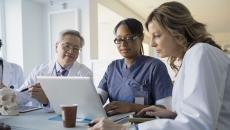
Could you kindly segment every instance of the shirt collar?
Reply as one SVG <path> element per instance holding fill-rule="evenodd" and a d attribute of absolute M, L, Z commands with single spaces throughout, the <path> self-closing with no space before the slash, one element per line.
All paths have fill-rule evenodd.
<path fill-rule="evenodd" d="M 56 62 L 55 64 L 55 68 L 57 72 L 59 72 L 63 70 L 64 69 L 68 71 L 69 71 L 72 66 L 73 65 L 70 65 L 64 68 L 62 68 L 60 64 Z"/>
<path fill-rule="evenodd" d="M 123 69 L 129 70 L 127 69 L 129 69 L 132 70 L 130 69 L 137 68 L 135 67 L 142 63 L 143 59 L 143 55 L 139 55 L 141 56 L 137 56 L 135 60 L 135 63 L 130 66 L 132 67 L 128 68 L 127 67 L 127 66 L 124 59 L 122 60 L 124 61 L 123 64 Z"/>

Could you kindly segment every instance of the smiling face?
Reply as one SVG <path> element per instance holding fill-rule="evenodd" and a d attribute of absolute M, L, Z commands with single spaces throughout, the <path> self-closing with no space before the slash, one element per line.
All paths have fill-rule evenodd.
<path fill-rule="evenodd" d="M 129 31 L 128 27 L 122 24 L 118 27 L 118 28 L 116 32 L 116 40 L 120 43 L 115 45 L 117 45 L 117 48 L 120 54 L 125 58 L 134 58 L 139 55 L 140 55 L 140 51 L 142 42 L 142 38 L 139 36 L 135 36 Z"/>
<path fill-rule="evenodd" d="M 148 29 L 151 36 L 151 46 L 155 48 L 156 48 L 156 53 L 157 51 L 158 56 L 162 58 L 167 57 L 173 56 L 174 57 L 181 58 L 183 55 L 184 48 L 181 45 L 181 41 L 178 39 L 174 37 L 166 30 L 160 26 L 157 22 L 153 20 L 153 21 L 148 24 Z"/>
<path fill-rule="evenodd" d="M 56 46 L 56 51 L 58 58 L 58 63 L 63 67 L 67 67 L 65 66 L 71 65 L 75 62 L 78 57 L 80 48 L 81 48 L 80 42 L 81 42 L 79 37 L 69 34 L 67 34 L 63 36 L 62 40 L 57 43 Z"/>

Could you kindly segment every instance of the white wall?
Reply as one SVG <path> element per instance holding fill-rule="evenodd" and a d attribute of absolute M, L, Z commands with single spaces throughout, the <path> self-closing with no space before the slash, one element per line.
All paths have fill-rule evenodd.
<path fill-rule="evenodd" d="M 44 23 L 45 19 L 44 15 L 45 16 L 47 17 L 47 13 L 44 5 L 30 0 L 23 0 L 22 3 L 22 19 L 23 39 L 23 60 L 24 66 L 23 66 L 25 74 L 26 75 L 37 65 L 43 63 L 47 63 L 49 59 L 48 52 L 49 50 L 47 42 L 47 38 L 44 36 L 48 34 L 46 30 L 44 25 L 48 23 Z"/>
<path fill-rule="evenodd" d="M 5 46 L 7 51 L 7 60 L 11 62 L 14 62 L 20 65 L 21 66 L 23 66 L 23 49 L 22 30 L 22 4 L 21 0 L 6 0 L 5 3 L 5 24 L 6 22 L 5 28 L 6 38 L 6 42 Z"/>
<path fill-rule="evenodd" d="M 3 45 L 5 42 L 5 37 L 4 33 L 5 31 L 5 23 L 3 19 L 4 19 L 5 14 L 4 11 L 5 13 L 4 7 L 5 9 L 4 2 L 3 0 L 0 0 L 0 40 L 1 38 Z M 1 57 L 5 58 L 6 56 L 6 50 L 5 46 L 2 46 L 0 52 L 0 57 Z"/>
<path fill-rule="evenodd" d="M 99 23 L 98 28 L 98 34 L 99 39 L 98 50 L 98 60 L 111 59 L 115 60 L 113 59 L 121 58 L 121 56 L 118 52 L 116 46 L 113 42 L 113 41 L 115 37 L 114 32 L 114 28 L 119 21 L 124 19 L 125 18 L 132 17 L 137 19 L 143 23 L 144 21 L 144 19 L 118 1 L 108 0 L 98 0 L 98 19 Z M 153 53 L 151 48 L 145 38 L 143 45 L 144 43 L 144 50 L 146 55 L 152 55 Z"/>
<path fill-rule="evenodd" d="M 27 76 L 34 67 L 39 64 L 44 63 L 48 61 L 47 34 L 48 34 L 46 30 L 47 26 L 44 21 L 48 20 L 47 19 L 47 14 L 46 7 L 42 4 L 34 1 L 28 0 L 5 0 L 5 19 L 6 48 L 7 51 L 6 58 L 8 61 L 16 63 L 23 67 L 24 71 L 24 76 Z"/>
<path fill-rule="evenodd" d="M 97 0 L 68 0 L 67 3 L 67 8 L 65 9 L 78 9 L 80 12 L 79 16 L 80 20 L 79 22 L 80 24 L 79 32 L 80 31 L 85 40 L 85 45 L 83 48 L 80 56 L 81 56 L 82 61 L 79 61 L 91 68 L 91 59 L 96 59 L 98 56 L 97 47 L 98 49 L 98 43 L 97 36 L 98 38 L 97 31 Z M 60 3 L 55 5 L 49 6 L 48 11 L 48 13 L 55 12 L 62 10 L 64 10 Z"/>
<path fill-rule="evenodd" d="M 212 34 L 217 42 L 217 43 L 221 45 L 225 44 L 229 44 L 230 46 L 230 32 L 220 32 L 216 33 L 212 33 Z"/>
<path fill-rule="evenodd" d="M 118 22 L 124 18 L 108 8 L 100 4 L 98 4 L 98 43 L 98 60 L 112 60 L 116 59 L 121 58 L 121 56 L 118 51 L 116 46 L 113 41 L 115 37 L 114 32 L 114 28 Z"/>

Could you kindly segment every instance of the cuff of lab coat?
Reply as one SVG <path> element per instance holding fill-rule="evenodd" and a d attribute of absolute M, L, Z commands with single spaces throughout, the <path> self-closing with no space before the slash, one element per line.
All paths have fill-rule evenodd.
<path fill-rule="evenodd" d="M 172 97 L 171 96 L 169 97 L 163 98 L 159 100 L 156 101 L 156 105 L 161 105 L 165 106 L 168 110 L 172 110 L 172 106 L 171 108 L 172 104 Z"/>
<path fill-rule="evenodd" d="M 50 107 L 50 103 L 46 104 L 42 104 L 42 107 L 44 111 L 45 112 L 50 113 L 55 111 Z"/>

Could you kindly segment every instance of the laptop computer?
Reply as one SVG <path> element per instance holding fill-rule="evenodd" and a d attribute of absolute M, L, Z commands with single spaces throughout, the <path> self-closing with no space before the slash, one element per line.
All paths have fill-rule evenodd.
<path fill-rule="evenodd" d="M 44 76 L 38 76 L 37 78 L 41 85 L 43 90 L 48 98 L 51 106 L 58 115 L 61 112 L 60 105 L 74 104 L 78 104 L 77 113 L 77 117 L 82 118 L 95 119 L 93 118 L 100 117 L 107 117 L 99 96 L 96 91 L 96 88 L 94 87 L 92 79 L 89 77 L 64 77 Z"/>

